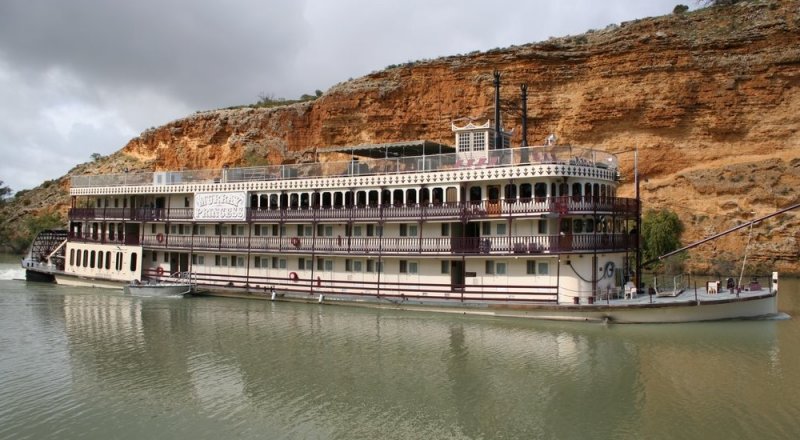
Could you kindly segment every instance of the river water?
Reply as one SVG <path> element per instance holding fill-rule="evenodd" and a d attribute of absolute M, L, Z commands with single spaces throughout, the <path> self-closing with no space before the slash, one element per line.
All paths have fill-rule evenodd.
<path fill-rule="evenodd" d="M 8 257 L 0 262 L 0 439 L 262 438 L 267 439 L 589 439 L 734 439 L 799 438 L 800 427 L 800 279 L 781 279 L 780 309 L 795 319 L 662 325 L 613 325 L 532 321 L 219 298 L 141 298 L 107 290 L 83 289 L 20 281 L 24 274 Z"/>

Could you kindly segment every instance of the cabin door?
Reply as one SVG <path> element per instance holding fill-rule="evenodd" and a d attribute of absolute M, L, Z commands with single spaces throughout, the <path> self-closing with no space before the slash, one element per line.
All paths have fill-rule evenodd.
<path fill-rule="evenodd" d="M 170 255 L 170 274 L 178 272 L 188 272 L 189 262 L 189 255 L 186 253 L 179 253 L 172 252 Z"/>
<path fill-rule="evenodd" d="M 464 262 L 460 260 L 454 260 L 450 262 L 451 284 L 451 291 L 461 291 L 465 284 Z"/>
<path fill-rule="evenodd" d="M 454 253 L 476 253 L 479 251 L 480 239 L 480 223 L 473 222 L 465 225 L 461 223 L 451 223 L 452 233 L 450 238 L 451 244 L 451 251 Z"/>
<path fill-rule="evenodd" d="M 487 187 L 487 214 L 490 216 L 496 216 L 500 215 L 501 211 L 500 206 L 500 195 L 501 187 L 498 185 L 491 185 Z"/>

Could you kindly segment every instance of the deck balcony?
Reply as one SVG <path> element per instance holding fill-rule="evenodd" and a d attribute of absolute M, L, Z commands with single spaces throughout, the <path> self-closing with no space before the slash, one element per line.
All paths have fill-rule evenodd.
<path fill-rule="evenodd" d="M 338 236 L 298 237 L 206 235 L 178 235 L 148 234 L 140 237 L 128 236 L 111 240 L 89 234 L 70 234 L 70 240 L 82 242 L 140 244 L 146 249 L 175 251 L 288 254 L 303 255 L 315 254 L 322 255 L 426 255 L 430 256 L 453 255 L 512 255 L 517 256 L 528 255 L 623 251 L 635 247 L 635 237 L 621 233 L 596 233 L 588 234 L 472 237 L 344 237 Z"/>
<path fill-rule="evenodd" d="M 636 200 L 628 198 L 581 196 L 566 196 L 562 197 L 517 199 L 512 201 L 498 200 L 488 200 L 442 203 L 423 203 L 392 205 L 360 205 L 340 207 L 290 207 L 271 209 L 248 209 L 247 214 L 249 222 L 285 222 L 296 223 L 315 222 L 370 221 L 446 220 L 535 217 L 549 214 L 566 215 L 602 214 L 632 217 L 636 215 Z M 69 220 L 155 222 L 193 222 L 193 208 L 72 208 L 69 212 Z"/>

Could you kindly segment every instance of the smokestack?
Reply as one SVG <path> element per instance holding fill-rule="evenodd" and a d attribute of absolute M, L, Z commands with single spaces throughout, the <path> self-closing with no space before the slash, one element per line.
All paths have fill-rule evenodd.
<path fill-rule="evenodd" d="M 522 116 L 522 146 L 523 148 L 528 146 L 527 139 L 527 84 L 523 84 L 520 86 L 521 90 Z"/>
<path fill-rule="evenodd" d="M 494 70 L 495 101 L 495 149 L 499 149 L 504 148 L 502 140 L 501 130 L 500 111 L 500 73 L 498 70 Z"/>

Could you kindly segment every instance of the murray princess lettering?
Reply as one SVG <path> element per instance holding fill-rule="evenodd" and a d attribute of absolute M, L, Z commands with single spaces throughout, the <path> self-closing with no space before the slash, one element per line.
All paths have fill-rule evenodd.
<path fill-rule="evenodd" d="M 195 193 L 195 199 L 194 220 L 246 220 L 246 194 L 243 192 L 226 192 L 224 193 Z"/>

